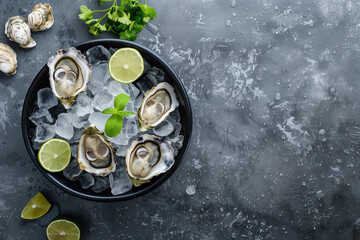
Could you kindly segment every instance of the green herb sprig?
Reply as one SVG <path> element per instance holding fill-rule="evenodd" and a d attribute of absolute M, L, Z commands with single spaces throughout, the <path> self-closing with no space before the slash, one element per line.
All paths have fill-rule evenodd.
<path fill-rule="evenodd" d="M 105 127 L 105 131 L 106 135 L 110 137 L 114 137 L 118 135 L 121 131 L 123 124 L 123 117 L 134 114 L 134 112 L 130 111 L 123 111 L 125 108 L 130 98 L 128 95 L 124 94 L 120 94 L 115 98 L 114 103 L 114 108 L 108 108 L 103 110 L 102 113 L 105 114 L 112 114 L 112 115 L 106 122 Z"/>
<path fill-rule="evenodd" d="M 157 15 L 156 11 L 152 8 L 147 5 L 147 0 L 145 0 L 145 4 L 139 3 L 139 0 L 121 0 L 121 4 L 119 6 L 116 0 L 98 0 L 102 6 L 104 2 L 113 2 L 112 6 L 109 8 L 101 10 L 96 10 L 92 11 L 85 5 L 80 6 L 81 14 L 79 14 L 79 18 L 85 21 L 86 24 L 89 25 L 89 32 L 95 36 L 102 32 L 108 31 L 116 34 L 119 38 L 132 41 L 136 39 L 136 34 L 140 32 L 145 26 L 150 19 L 154 19 Z M 99 13 L 102 12 L 106 12 L 105 15 L 100 18 L 93 18 L 94 13 Z"/>

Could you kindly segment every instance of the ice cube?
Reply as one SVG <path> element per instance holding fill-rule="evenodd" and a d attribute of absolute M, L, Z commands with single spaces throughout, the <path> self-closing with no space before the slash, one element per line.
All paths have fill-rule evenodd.
<path fill-rule="evenodd" d="M 60 113 L 56 122 L 55 128 L 56 134 L 63 138 L 67 139 L 71 139 L 73 136 L 74 132 L 72 124 L 72 114 L 66 113 Z"/>
<path fill-rule="evenodd" d="M 132 183 L 129 177 L 126 172 L 125 167 L 121 166 L 118 168 L 117 168 L 115 172 L 111 173 L 110 172 L 109 178 L 111 190 L 111 193 L 114 195 L 118 195 L 124 193 L 128 191 L 132 188 Z"/>
<path fill-rule="evenodd" d="M 111 55 L 115 53 L 118 49 L 119 48 L 114 48 L 110 47 L 109 50 L 109 51 Z"/>
<path fill-rule="evenodd" d="M 79 116 L 84 116 L 93 112 L 94 112 L 93 108 L 91 104 L 92 104 L 93 99 L 92 99 L 85 94 L 87 93 L 83 93 L 79 95 L 76 100 L 76 106 L 75 104 L 76 109 L 75 114 Z"/>
<path fill-rule="evenodd" d="M 170 115 L 175 121 L 179 122 L 180 120 L 180 113 L 178 108 L 176 108 L 172 113 L 171 111 Z"/>
<path fill-rule="evenodd" d="M 174 127 L 171 123 L 170 121 L 166 120 L 159 125 L 154 128 L 153 129 L 153 133 L 156 135 L 163 137 L 168 135 L 174 131 Z"/>
<path fill-rule="evenodd" d="M 136 135 L 139 131 L 137 123 L 137 121 L 134 117 L 134 119 L 130 119 L 126 121 L 126 127 L 124 131 L 126 131 L 126 137 L 129 139 Z"/>
<path fill-rule="evenodd" d="M 74 128 L 74 133 L 72 138 L 67 141 L 71 144 L 75 143 L 77 144 L 84 130 L 84 128 Z"/>
<path fill-rule="evenodd" d="M 121 145 L 113 144 L 113 148 L 114 147 L 116 151 L 115 152 L 116 156 L 123 157 L 125 157 L 128 146 L 126 145 Z M 118 164 L 120 163 L 118 160 Z"/>
<path fill-rule="evenodd" d="M 92 106 L 96 109 L 101 111 L 107 108 L 112 107 L 113 107 L 115 97 L 110 94 L 109 93 L 108 91 L 104 90 L 99 92 L 94 96 L 94 98 L 92 104 Z"/>
<path fill-rule="evenodd" d="M 92 65 L 98 65 L 98 64 L 106 62 L 107 63 L 111 56 L 110 52 L 104 47 L 102 45 L 98 45 L 94 47 L 93 47 L 86 51 L 86 55 L 89 63 Z"/>
<path fill-rule="evenodd" d="M 96 193 L 99 193 L 104 191 L 110 187 L 109 181 L 109 177 L 94 177 L 95 182 L 94 185 L 93 185 L 89 188 Z"/>
<path fill-rule="evenodd" d="M 76 143 L 72 144 L 70 146 L 72 154 L 73 155 L 71 156 L 76 158 L 77 156 L 77 152 L 78 144 Z"/>
<path fill-rule="evenodd" d="M 130 95 L 132 99 L 137 99 L 135 98 L 139 95 L 140 91 L 133 83 L 128 83 L 130 84 L 127 84 L 130 94 Z"/>
<path fill-rule="evenodd" d="M 142 94 L 138 96 L 134 102 L 134 105 L 135 109 L 139 109 L 142 103 L 143 97 L 145 95 Z"/>
<path fill-rule="evenodd" d="M 74 158 L 73 157 L 69 164 L 63 171 L 63 175 L 68 179 L 72 181 L 75 181 L 78 176 L 84 171 L 80 169 L 76 159 Z"/>
<path fill-rule="evenodd" d="M 37 93 L 37 104 L 39 108 L 48 109 L 49 109 L 52 107 L 57 105 L 58 104 L 58 100 L 57 99 L 50 88 L 42 88 L 44 89 L 40 89 Z"/>
<path fill-rule="evenodd" d="M 54 138 L 55 134 L 55 129 L 54 125 L 52 125 L 44 123 L 45 124 L 38 125 L 36 128 L 35 134 L 35 138 L 34 141 L 40 143 L 42 143 L 52 138 Z"/>
<path fill-rule="evenodd" d="M 78 180 L 80 184 L 83 189 L 86 189 L 92 186 L 95 182 L 94 178 L 91 174 L 87 173 L 85 173 L 80 176 Z"/>
<path fill-rule="evenodd" d="M 108 70 L 108 65 L 106 62 L 105 64 L 101 64 L 93 67 L 92 70 L 92 74 L 91 79 L 88 85 L 88 90 L 94 95 L 100 91 L 106 89 L 108 80 L 110 77 Z"/>
<path fill-rule="evenodd" d="M 124 131 L 124 124 L 123 127 L 121 131 L 117 136 L 113 137 L 108 137 L 111 142 L 115 144 L 122 145 L 127 145 L 129 141 L 129 138 L 127 138 L 126 131 L 125 129 Z"/>
<path fill-rule="evenodd" d="M 100 131 L 104 132 L 105 128 L 105 124 L 107 120 L 111 115 L 107 114 L 103 114 L 100 112 L 93 112 L 89 117 L 89 122 L 91 125 L 95 125 L 97 129 L 101 130 Z"/>
<path fill-rule="evenodd" d="M 72 114 L 71 117 L 72 121 L 72 125 L 76 128 L 80 129 L 84 127 L 87 123 L 88 117 L 80 117 L 75 114 Z"/>
<path fill-rule="evenodd" d="M 122 93 L 127 95 L 131 94 L 128 91 L 128 86 L 127 88 L 126 84 L 123 84 L 114 80 L 110 81 L 109 80 L 108 88 L 107 88 L 109 93 L 113 95 L 113 96 L 117 96 L 117 95 Z"/>
<path fill-rule="evenodd" d="M 46 124 L 51 124 L 53 121 L 53 119 L 50 113 L 47 109 L 38 109 L 37 111 L 33 112 L 29 118 L 35 125 L 40 125 L 45 123 Z"/>

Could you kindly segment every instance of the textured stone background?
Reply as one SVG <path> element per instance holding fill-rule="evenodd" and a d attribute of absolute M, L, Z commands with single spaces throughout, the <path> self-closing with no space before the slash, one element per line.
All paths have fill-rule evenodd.
<path fill-rule="evenodd" d="M 9 17 L 16 15 L 26 16 L 38 1 L 0 0 L 0 41 L 13 47 L 17 54 L 19 63 L 16 76 L 0 76 L 0 239 L 45 239 L 45 229 L 36 222 L 22 221 L 20 215 L 23 207 L 36 192 L 42 191 L 51 202 L 60 204 L 62 214 L 72 216 L 80 223 L 83 239 L 264 239 L 360 239 L 359 181 L 360 105 L 360 2 L 356 0 L 349 1 L 233 0 L 168 0 L 148 1 L 158 11 L 158 17 L 151 23 L 160 26 L 157 34 L 144 30 L 136 41 L 158 53 L 175 69 L 184 83 L 192 103 L 195 121 L 192 143 L 183 164 L 167 182 L 151 193 L 131 201 L 115 203 L 95 203 L 76 198 L 56 188 L 39 173 L 28 156 L 21 137 L 20 120 L 22 104 L 28 88 L 37 73 L 56 50 L 95 38 L 87 33 L 87 27 L 78 19 L 79 7 L 84 1 L 77 0 L 49 1 L 54 10 L 55 24 L 50 30 L 32 35 L 38 45 L 33 49 L 25 50 L 10 42 L 3 33 L 5 23 Z M 196 193 L 192 196 L 186 193 L 187 186 L 195 186 Z M 90 8 L 101 7 L 96 0 L 86 2 Z M 97 38 L 113 38 L 110 34 L 102 34 Z"/>

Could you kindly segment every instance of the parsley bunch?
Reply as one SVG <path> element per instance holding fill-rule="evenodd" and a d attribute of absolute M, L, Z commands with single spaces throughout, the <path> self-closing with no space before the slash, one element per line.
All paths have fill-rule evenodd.
<path fill-rule="evenodd" d="M 95 36 L 102 32 L 108 31 L 116 34 L 119 38 L 127 40 L 136 40 L 136 34 L 140 32 L 145 26 L 150 19 L 154 19 L 157 15 L 156 11 L 152 8 L 147 5 L 147 0 L 145 0 L 145 4 L 139 3 L 139 0 L 121 0 L 121 4 L 119 6 L 116 0 L 98 0 L 102 6 L 104 2 L 113 2 L 112 6 L 109 8 L 101 10 L 97 10 L 91 11 L 87 6 L 83 5 L 80 7 L 81 13 L 79 16 L 80 19 L 84 20 L 87 25 L 89 25 L 89 32 Z M 100 18 L 93 18 L 94 13 L 98 12 L 106 12 L 106 14 Z"/>
<path fill-rule="evenodd" d="M 134 112 L 128 111 L 123 111 L 125 108 L 130 98 L 128 95 L 124 94 L 120 94 L 115 98 L 114 103 L 114 108 L 108 108 L 103 110 L 102 113 L 105 114 L 112 114 L 112 115 L 106 122 L 105 127 L 105 131 L 106 135 L 110 137 L 114 137 L 118 135 L 121 131 L 123 124 L 123 117 L 134 114 Z"/>

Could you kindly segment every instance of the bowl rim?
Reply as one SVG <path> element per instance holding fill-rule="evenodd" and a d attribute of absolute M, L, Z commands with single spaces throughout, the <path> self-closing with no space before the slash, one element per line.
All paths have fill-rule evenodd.
<path fill-rule="evenodd" d="M 186 155 L 191 141 L 193 124 L 193 118 L 191 104 L 185 88 L 182 82 L 178 76 L 168 63 L 163 60 L 159 55 L 151 50 L 137 43 L 118 39 L 97 39 L 83 42 L 74 46 L 76 48 L 84 48 L 89 49 L 95 46 L 105 44 L 111 45 L 116 44 L 131 46 L 140 49 L 157 61 L 165 68 L 170 75 L 169 77 L 173 79 L 177 84 L 181 95 L 184 101 L 184 107 L 187 114 L 188 130 L 183 134 L 188 136 L 185 144 L 182 146 L 183 154 L 176 159 L 179 163 L 173 166 L 170 170 L 159 176 L 157 180 L 153 182 L 151 182 L 143 188 L 139 189 L 135 192 L 126 194 L 106 196 L 97 195 L 98 196 L 80 192 L 60 182 L 52 173 L 48 172 L 39 165 L 35 151 L 32 147 L 31 142 L 30 135 L 28 131 L 28 114 L 27 116 L 28 107 L 25 107 L 29 98 L 33 95 L 34 89 L 41 76 L 47 72 L 48 70 L 47 64 L 38 72 L 28 89 L 24 100 L 21 119 L 21 124 L 23 139 L 27 150 L 33 162 L 42 174 L 52 183 L 64 191 L 74 196 L 84 199 L 93 201 L 106 202 L 121 201 L 135 198 L 145 194 L 157 188 L 170 177 L 181 164 Z"/>

